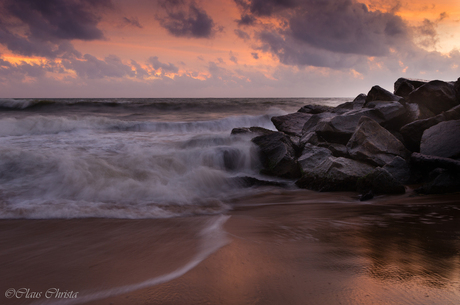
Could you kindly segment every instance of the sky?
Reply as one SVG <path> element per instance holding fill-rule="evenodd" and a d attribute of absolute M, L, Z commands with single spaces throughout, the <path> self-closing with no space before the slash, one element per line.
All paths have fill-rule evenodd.
<path fill-rule="evenodd" d="M 379 85 L 389 90 L 393 90 L 393 84 L 399 77 L 453 81 L 460 77 L 460 3 L 455 0 L 180 0 L 0 0 L 0 98 L 118 98 L 205 97 L 353 97 L 368 92 L 373 85 Z"/>

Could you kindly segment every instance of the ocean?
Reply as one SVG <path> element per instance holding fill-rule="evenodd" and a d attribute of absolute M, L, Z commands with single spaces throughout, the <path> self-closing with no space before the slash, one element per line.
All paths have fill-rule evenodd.
<path fill-rule="evenodd" d="M 270 117 L 296 112 L 302 105 L 315 104 L 334 106 L 351 100 L 346 98 L 281 98 L 225 99 L 206 98 L 194 99 L 0 99 L 0 218 L 29 218 L 33 219 L 68 218 L 164 218 L 190 215 L 219 214 L 232 209 L 230 201 L 240 197 L 266 191 L 267 188 L 247 188 L 238 183 L 238 177 L 251 177 L 268 180 L 276 178 L 259 176 L 261 167 L 257 155 L 257 149 L 246 135 L 230 135 L 232 128 L 257 126 L 275 130 Z M 294 181 L 282 181 L 290 185 Z"/>

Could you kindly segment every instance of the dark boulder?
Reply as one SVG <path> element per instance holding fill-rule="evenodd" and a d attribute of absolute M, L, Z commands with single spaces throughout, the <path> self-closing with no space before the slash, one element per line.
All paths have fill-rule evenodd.
<path fill-rule="evenodd" d="M 275 181 L 269 180 L 262 180 L 258 178 L 247 176 L 244 176 L 240 177 L 236 177 L 230 178 L 233 183 L 240 187 L 254 187 L 271 186 L 284 187 L 288 187 L 288 184 L 284 182 Z"/>
<path fill-rule="evenodd" d="M 429 128 L 443 121 L 456 120 L 460 119 L 460 105 L 433 117 L 427 119 L 419 120 L 410 123 L 403 126 L 400 130 L 401 135 L 403 136 L 405 145 L 409 150 L 419 152 L 420 150 L 420 142 L 424 131 Z"/>
<path fill-rule="evenodd" d="M 333 110 L 335 108 L 333 107 L 322 105 L 306 105 L 304 106 L 298 110 L 298 112 L 310 114 L 317 114 L 325 112 L 329 112 Z"/>
<path fill-rule="evenodd" d="M 311 117 L 304 125 L 302 129 L 302 137 L 308 134 L 308 133 L 315 132 L 317 129 L 319 124 L 324 121 L 327 121 L 334 117 L 338 115 L 338 114 L 333 113 L 329 112 L 325 112 L 323 113 L 315 114 L 311 116 Z"/>
<path fill-rule="evenodd" d="M 301 135 L 304 124 L 313 116 L 310 114 L 299 112 L 288 114 L 287 115 L 271 117 L 273 118 L 271 120 L 275 126 L 278 130 L 287 134 L 300 137 Z"/>
<path fill-rule="evenodd" d="M 296 185 L 302 188 L 306 188 L 321 191 L 356 191 L 356 184 L 358 179 L 367 175 L 375 168 L 365 163 L 354 160 L 341 157 L 338 158 L 334 157 L 328 157 L 326 160 L 309 172 L 304 174 L 296 183 Z"/>
<path fill-rule="evenodd" d="M 371 119 L 366 117 L 362 117 L 356 130 L 347 144 L 348 152 L 353 159 L 361 160 L 375 165 L 382 166 L 392 161 L 396 155 L 406 159 L 409 157 L 410 153 L 399 140 L 394 137 L 391 133 L 379 125 L 378 123 Z"/>
<path fill-rule="evenodd" d="M 429 82 L 427 80 L 411 79 L 403 78 L 399 78 L 394 84 L 394 94 L 405 98 L 414 90 L 427 83 Z"/>
<path fill-rule="evenodd" d="M 318 143 L 317 146 L 322 147 L 329 149 L 334 157 L 349 157 L 348 152 L 348 150 L 346 146 L 342 144 L 335 143 L 321 142 L 322 143 Z"/>
<path fill-rule="evenodd" d="M 300 138 L 299 145 L 301 147 L 305 146 L 308 143 L 315 145 L 317 145 L 320 143 L 320 139 L 318 139 L 316 132 L 312 131 L 314 132 L 309 132 L 305 134 Z"/>
<path fill-rule="evenodd" d="M 240 127 L 238 128 L 233 128 L 231 132 L 232 135 L 246 134 L 250 134 L 254 136 L 265 135 L 270 134 L 276 132 L 271 130 L 270 130 L 260 127 Z"/>
<path fill-rule="evenodd" d="M 287 178 L 298 178 L 300 175 L 300 169 L 296 157 L 296 153 L 292 143 L 288 136 L 280 132 L 276 132 L 269 134 L 256 137 L 252 139 L 252 142 L 256 144 L 260 149 L 260 159 L 265 169 L 262 173 Z"/>
<path fill-rule="evenodd" d="M 452 172 L 460 173 L 460 161 L 448 158 L 438 157 L 434 156 L 430 156 L 419 153 L 412 153 L 410 160 L 411 167 L 414 172 L 416 170 L 426 174 L 432 171 L 437 168 L 441 168 L 446 169 Z"/>
<path fill-rule="evenodd" d="M 440 194 L 460 192 L 460 173 L 454 173 L 450 171 L 444 169 L 444 170 L 437 171 L 437 174 L 433 180 L 425 184 L 421 187 L 415 190 L 417 193 L 424 194 Z"/>
<path fill-rule="evenodd" d="M 357 180 L 357 190 L 362 193 L 365 194 L 371 191 L 374 194 L 405 194 L 405 187 L 399 182 L 386 170 L 382 168 L 376 168 L 369 174 Z"/>
<path fill-rule="evenodd" d="M 315 170 L 315 168 L 324 162 L 327 158 L 332 156 L 332 152 L 329 149 L 312 145 L 310 144 L 306 144 L 300 157 L 298 158 L 298 162 L 300 166 L 302 173 L 307 173 Z"/>
<path fill-rule="evenodd" d="M 398 101 L 402 98 L 401 97 L 394 94 L 389 91 L 384 89 L 379 86 L 373 86 L 367 95 L 365 104 L 363 105 L 366 106 L 368 102 L 369 103 L 373 101 Z"/>
<path fill-rule="evenodd" d="M 404 159 L 398 156 L 396 156 L 391 162 L 386 164 L 383 168 L 384 169 L 390 173 L 395 179 L 397 181 L 402 184 L 405 184 L 409 182 L 411 178 L 411 171 L 408 162 Z"/>
<path fill-rule="evenodd" d="M 399 102 L 393 101 L 373 101 L 366 104 L 366 108 L 371 108 L 376 110 L 378 115 L 382 118 L 382 122 L 379 123 L 384 127 L 388 129 L 397 130 L 406 123 L 407 117 L 407 112 L 406 107 Z"/>
<path fill-rule="evenodd" d="M 438 114 L 444 111 L 446 111 L 458 105 L 460 103 L 457 99 L 455 88 L 453 84 L 438 80 L 434 80 L 427 83 L 421 86 L 415 90 L 410 93 L 407 99 L 407 103 L 415 103 L 424 106 L 434 113 L 434 114 Z"/>
<path fill-rule="evenodd" d="M 420 151 L 422 154 L 450 158 L 460 158 L 460 120 L 454 120 L 450 121 L 445 121 L 426 129 L 423 133 L 420 145 Z"/>

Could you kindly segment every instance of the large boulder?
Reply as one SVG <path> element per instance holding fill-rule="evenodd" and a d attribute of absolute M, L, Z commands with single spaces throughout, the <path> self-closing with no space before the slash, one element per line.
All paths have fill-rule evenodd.
<path fill-rule="evenodd" d="M 363 105 L 366 106 L 368 102 L 369 103 L 373 101 L 399 101 L 402 97 L 396 95 L 387 90 L 382 88 L 379 86 L 373 86 L 369 92 L 368 93 L 366 99 L 366 103 Z"/>
<path fill-rule="evenodd" d="M 410 93 L 414 90 L 427 83 L 429 82 L 426 80 L 415 79 L 399 78 L 394 84 L 394 94 L 402 97 L 407 98 Z"/>
<path fill-rule="evenodd" d="M 460 105 L 459 105 L 447 111 L 433 117 L 427 119 L 419 120 L 412 122 L 403 126 L 400 130 L 401 135 L 403 136 L 406 147 L 412 151 L 420 152 L 420 142 L 424 131 L 429 128 L 441 122 L 451 120 L 456 120 L 460 119 Z"/>
<path fill-rule="evenodd" d="M 450 158 L 460 158 L 460 120 L 453 120 L 451 121 L 445 121 L 431 127 L 424 131 L 421 141 L 420 147 L 420 151 L 422 154 Z"/>
<path fill-rule="evenodd" d="M 419 188 L 415 190 L 417 193 L 426 194 L 440 194 L 460 192 L 460 173 L 456 173 L 446 170 L 440 170 L 433 180 L 423 185 Z"/>
<path fill-rule="evenodd" d="M 260 127 L 236 127 L 238 128 L 233 128 L 231 132 L 231 135 L 241 135 L 246 134 L 254 136 L 266 135 L 269 134 L 276 132 L 271 130 L 270 130 Z"/>
<path fill-rule="evenodd" d="M 405 106 L 407 114 L 406 119 L 406 124 L 414 121 L 419 120 L 430 118 L 436 115 L 436 114 L 423 105 L 421 105 L 414 103 L 406 103 Z"/>
<path fill-rule="evenodd" d="M 334 107 L 322 105 L 317 105 L 313 104 L 315 105 L 306 105 L 302 107 L 298 110 L 298 112 L 310 114 L 317 114 L 325 112 L 329 112 L 333 110 L 334 108 Z"/>
<path fill-rule="evenodd" d="M 318 166 L 324 162 L 327 158 L 332 156 L 332 152 L 329 149 L 312 145 L 308 143 L 305 146 L 301 155 L 298 159 L 298 162 L 300 166 L 302 173 L 307 173 L 313 171 Z"/>
<path fill-rule="evenodd" d="M 387 171 L 393 176 L 396 181 L 402 184 L 405 184 L 409 182 L 411 178 L 411 171 L 409 166 L 406 160 L 398 156 L 396 156 L 391 162 L 382 167 Z"/>
<path fill-rule="evenodd" d="M 373 101 L 366 104 L 366 108 L 371 108 L 375 109 L 382 120 L 380 123 L 382 126 L 388 129 L 397 130 L 406 123 L 407 115 L 407 111 L 405 106 L 399 102 L 395 101 Z"/>
<path fill-rule="evenodd" d="M 367 117 L 362 117 L 359 122 L 358 126 L 347 144 L 348 151 L 351 157 L 358 160 L 369 162 L 375 165 L 382 166 L 392 161 L 396 155 L 405 159 L 409 157 L 410 153 L 399 140 L 394 137 L 391 133 L 382 127 L 375 121 Z"/>
<path fill-rule="evenodd" d="M 342 144 L 325 142 L 320 142 L 322 143 L 318 143 L 317 146 L 326 148 L 331 151 L 333 156 L 338 157 L 349 157 L 348 152 L 348 150 L 346 146 Z"/>
<path fill-rule="evenodd" d="M 260 158 L 265 170 L 261 172 L 267 174 L 287 178 L 298 178 L 300 175 L 300 170 L 298 164 L 294 147 L 288 136 L 280 132 L 276 132 L 269 134 L 256 137 L 252 139 L 252 142 L 256 144 L 260 149 Z"/>
<path fill-rule="evenodd" d="M 301 135 L 304 124 L 312 117 L 312 114 L 309 114 L 301 112 L 294 113 L 288 114 L 287 115 L 271 117 L 273 118 L 271 120 L 275 126 L 278 130 L 287 134 L 300 137 Z"/>
<path fill-rule="evenodd" d="M 314 114 L 304 125 L 302 129 L 302 137 L 308 134 L 308 133 L 315 132 L 317 129 L 319 123 L 320 125 L 320 122 L 325 122 L 338 115 L 339 114 L 328 112 L 324 112 L 322 113 Z"/>
<path fill-rule="evenodd" d="M 357 190 L 362 193 L 366 193 L 371 192 L 374 194 L 405 194 L 405 187 L 399 182 L 385 169 L 379 167 L 375 169 L 369 174 L 357 180 Z"/>
<path fill-rule="evenodd" d="M 457 98 L 454 84 L 445 82 L 443 81 L 435 80 L 427 83 L 421 86 L 410 93 L 407 99 L 407 102 L 414 103 L 425 106 L 427 108 L 435 114 L 438 114 L 444 111 L 446 111 L 460 104 Z"/>
<path fill-rule="evenodd" d="M 333 113 L 342 114 L 349 111 L 353 110 L 357 110 L 362 108 L 366 101 L 367 95 L 365 94 L 359 94 L 352 102 L 348 102 L 341 104 L 337 106 L 333 109 L 330 111 Z"/>
<path fill-rule="evenodd" d="M 334 157 L 329 157 L 323 162 L 309 172 L 304 174 L 296 183 L 296 185 L 302 188 L 306 188 L 321 191 L 356 191 L 356 184 L 358 179 L 367 175 L 374 170 L 374 166 L 354 160 L 341 157 L 338 158 Z"/>
<path fill-rule="evenodd" d="M 456 173 L 460 173 L 460 161 L 448 158 L 439 157 L 426 155 L 419 153 L 412 153 L 410 160 L 412 170 L 416 170 L 426 174 L 434 170 L 435 169 L 440 168 L 448 170 Z"/>

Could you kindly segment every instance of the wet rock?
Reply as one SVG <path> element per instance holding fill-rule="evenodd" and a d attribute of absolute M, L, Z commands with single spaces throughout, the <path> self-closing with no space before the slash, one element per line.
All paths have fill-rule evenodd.
<path fill-rule="evenodd" d="M 329 149 L 334 157 L 349 157 L 348 150 L 346 146 L 342 144 L 335 143 L 321 142 L 323 143 L 318 143 L 317 146 L 322 147 Z"/>
<path fill-rule="evenodd" d="M 441 168 L 446 169 L 450 171 L 460 173 L 460 161 L 448 158 L 439 157 L 426 155 L 419 153 L 412 153 L 410 160 L 411 167 L 413 171 L 416 170 L 420 171 L 424 173 L 428 173 L 437 168 Z"/>
<path fill-rule="evenodd" d="M 260 148 L 260 159 L 265 168 L 266 169 L 262 172 L 266 174 L 286 178 L 298 178 L 300 175 L 300 169 L 296 157 L 295 150 L 291 141 L 286 135 L 280 132 L 276 132 L 269 134 L 256 137 L 251 140 Z"/>
<path fill-rule="evenodd" d="M 455 88 L 453 84 L 438 80 L 434 80 L 427 83 L 421 86 L 415 90 L 410 93 L 407 99 L 407 102 L 414 103 L 425 106 L 429 110 L 436 114 L 446 111 L 458 105 L 460 103 L 457 99 Z"/>
<path fill-rule="evenodd" d="M 374 194 L 404 194 L 405 190 L 404 186 L 393 177 L 388 171 L 380 167 L 375 169 L 369 174 L 357 180 L 357 190 L 362 193 L 367 193 L 371 191 Z"/>
<path fill-rule="evenodd" d="M 427 119 L 419 120 L 410 123 L 403 126 L 400 130 L 401 135 L 403 136 L 406 147 L 412 151 L 420 152 L 420 142 L 424 131 L 429 128 L 443 121 L 456 120 L 460 119 L 460 105 L 433 117 Z"/>
<path fill-rule="evenodd" d="M 414 103 L 406 103 L 405 105 L 407 113 L 406 124 L 414 121 L 419 120 L 430 118 L 435 116 L 436 114 L 428 109 L 427 107 Z"/>
<path fill-rule="evenodd" d="M 316 132 L 318 126 L 321 122 L 325 122 L 338 115 L 338 114 L 333 113 L 329 112 L 322 112 L 324 113 L 315 114 L 305 123 L 302 129 L 302 137 L 312 132 Z"/>
<path fill-rule="evenodd" d="M 359 196 L 360 201 L 366 201 L 370 200 L 374 198 L 374 195 L 372 191 L 370 191 L 366 193 Z"/>
<path fill-rule="evenodd" d="M 398 140 L 389 132 L 372 119 L 366 117 L 362 117 L 359 122 L 359 125 L 347 145 L 348 152 L 353 159 L 369 162 L 375 165 L 382 166 L 393 161 L 395 156 L 399 156 L 405 159 L 409 157 L 410 153 L 399 140 Z"/>
<path fill-rule="evenodd" d="M 238 128 L 233 128 L 231 132 L 232 135 L 245 134 L 250 134 L 255 136 L 264 135 L 270 134 L 276 132 L 271 130 L 270 130 L 260 127 L 240 127 Z"/>
<path fill-rule="evenodd" d="M 271 121 L 272 121 L 276 128 L 280 131 L 290 135 L 297 136 L 301 137 L 303 127 L 306 122 L 313 116 L 310 114 L 299 112 L 295 112 L 297 113 L 292 113 L 287 115 L 272 117 Z"/>
<path fill-rule="evenodd" d="M 354 160 L 341 157 L 338 158 L 334 157 L 328 157 L 323 163 L 303 175 L 296 183 L 296 185 L 302 188 L 306 188 L 321 191 L 356 191 L 356 184 L 358 179 L 367 175 L 375 168 L 365 163 Z"/>
<path fill-rule="evenodd" d="M 303 173 L 307 173 L 314 170 L 318 166 L 324 162 L 327 158 L 332 156 L 332 152 L 329 149 L 316 146 L 310 144 L 306 144 L 302 153 L 298 160 L 300 166 Z"/>
<path fill-rule="evenodd" d="M 409 165 L 404 159 L 398 156 L 396 156 L 391 162 L 386 164 L 383 168 L 384 169 L 390 173 L 395 179 L 397 181 L 402 184 L 405 184 L 409 182 L 411 178 L 411 173 Z"/>
<path fill-rule="evenodd" d="M 367 95 L 365 104 L 363 105 L 365 106 L 369 103 L 373 101 L 398 101 L 402 98 L 401 97 L 394 94 L 387 90 L 382 88 L 379 86 L 373 86 Z"/>
<path fill-rule="evenodd" d="M 388 129 L 398 130 L 402 126 L 406 123 L 407 113 L 406 107 L 399 102 L 383 101 L 373 101 L 366 104 L 366 108 L 372 108 L 377 110 L 378 115 L 384 120 L 380 124 L 384 127 Z"/>
<path fill-rule="evenodd" d="M 443 170 L 438 172 L 440 173 L 435 177 L 433 181 L 426 183 L 421 187 L 415 190 L 417 193 L 426 194 L 437 194 L 454 193 L 460 191 L 460 173 L 454 173 L 447 170 Z"/>
<path fill-rule="evenodd" d="M 299 143 L 300 147 L 302 147 L 304 146 L 308 143 L 315 145 L 318 145 L 320 142 L 317 135 L 316 136 L 316 132 L 308 132 L 301 137 Z"/>
<path fill-rule="evenodd" d="M 310 114 L 317 114 L 325 112 L 329 112 L 333 110 L 335 108 L 333 107 L 322 105 L 306 105 L 304 106 L 298 110 L 298 112 Z"/>
<path fill-rule="evenodd" d="M 420 146 L 420 151 L 422 154 L 450 158 L 460 158 L 460 120 L 453 120 L 451 121 L 445 121 L 426 129 L 423 133 Z"/>
<path fill-rule="evenodd" d="M 267 180 L 263 180 L 253 177 L 248 176 L 244 176 L 242 177 L 237 177 L 231 178 L 233 182 L 234 183 L 241 187 L 267 186 L 288 187 L 288 184 L 284 182 L 275 181 Z"/>

